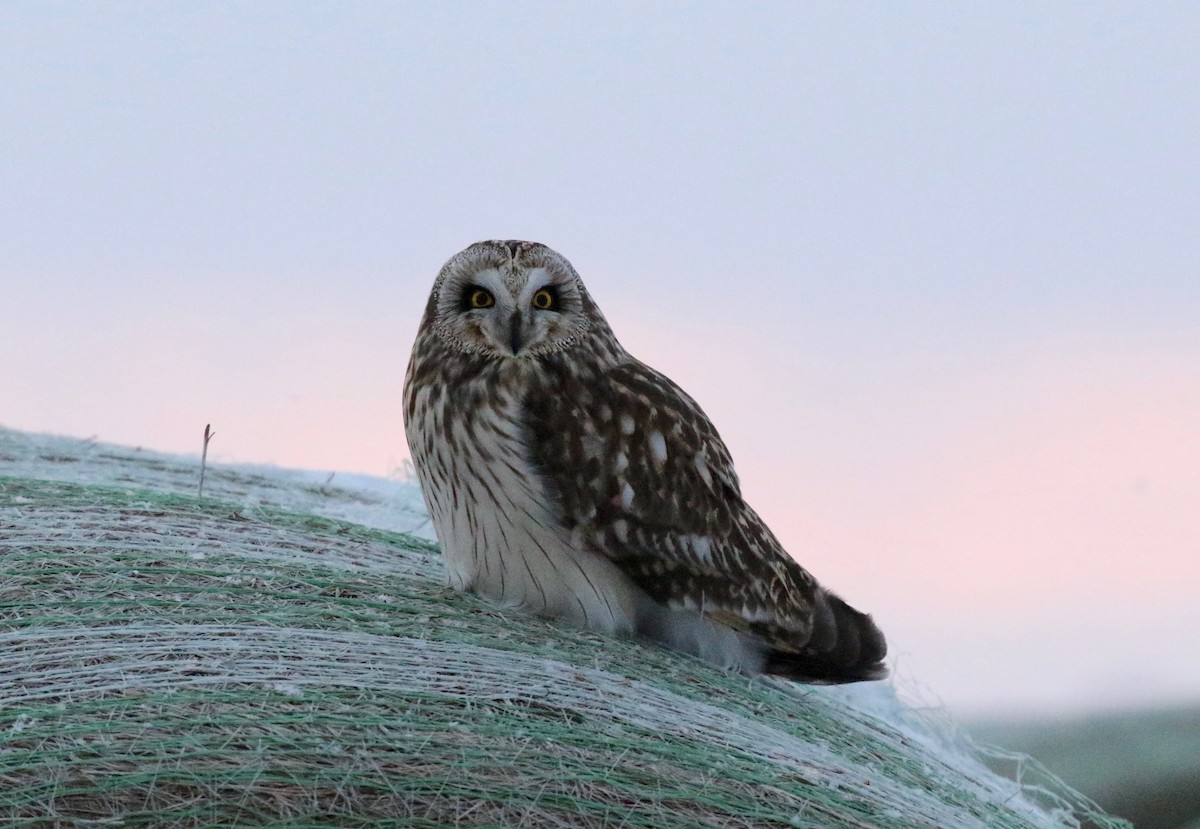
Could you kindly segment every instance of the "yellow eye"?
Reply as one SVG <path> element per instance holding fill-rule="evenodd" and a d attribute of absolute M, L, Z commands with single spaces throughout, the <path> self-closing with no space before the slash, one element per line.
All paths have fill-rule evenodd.
<path fill-rule="evenodd" d="M 543 288 L 536 292 L 532 298 L 532 304 L 536 309 L 543 310 L 552 310 L 555 305 L 555 296 L 550 290 Z"/>
<path fill-rule="evenodd" d="M 468 302 L 470 308 L 477 309 L 481 309 L 491 307 L 495 304 L 495 300 L 492 294 L 485 289 L 479 288 L 474 288 L 469 295 Z"/>

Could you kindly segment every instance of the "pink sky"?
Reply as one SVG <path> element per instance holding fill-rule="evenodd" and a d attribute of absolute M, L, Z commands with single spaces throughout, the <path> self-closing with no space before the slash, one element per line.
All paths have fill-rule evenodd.
<path fill-rule="evenodd" d="M 623 330 L 620 307 L 607 314 L 627 347 L 689 388 L 714 419 L 731 447 L 748 500 L 766 518 L 794 556 L 852 603 L 875 614 L 891 640 L 902 682 L 924 687 L 960 712 L 1075 710 L 1200 697 L 1200 669 L 1180 656 L 1200 638 L 1200 508 L 1200 363 L 1192 359 L 1195 336 L 1162 336 L 1113 353 L 1099 340 L 1042 340 L 987 359 L 874 354 L 846 367 L 825 366 L 770 341 L 736 347 L 737 330 L 718 336 L 677 328 L 665 340 L 636 319 Z M 74 367 L 44 361 L 61 379 L 52 387 L 7 362 L 5 424 L 178 452 L 197 453 L 205 421 L 215 424 L 214 459 L 383 475 L 394 473 L 407 457 L 399 414 L 401 377 L 418 310 L 411 306 L 399 334 L 381 317 L 276 320 L 278 334 L 249 362 L 222 347 L 223 340 L 245 344 L 242 319 L 143 322 L 133 331 L 116 326 L 89 343 L 73 342 Z M 57 332 L 32 345 L 54 355 Z M 160 340 L 160 348 L 140 349 L 134 339 Z"/>
<path fill-rule="evenodd" d="M 873 611 L 889 633 L 904 677 L 928 687 L 958 710 L 1075 710 L 1200 697 L 1200 669 L 1187 656 L 1200 640 L 1200 381 L 1195 334 L 1152 339 L 1114 352 L 1096 341 L 1042 341 L 989 361 L 955 361 L 940 357 L 887 361 L 867 383 L 842 385 L 836 399 L 813 403 L 802 382 L 786 391 L 770 385 L 767 371 L 736 374 L 737 396 L 759 384 L 760 414 L 747 408 L 746 400 L 714 400 L 739 465 L 745 492 L 798 559 L 860 607 Z M 699 378 L 706 367 L 686 366 Z"/>
<path fill-rule="evenodd" d="M 882 623 L 904 677 L 964 711 L 1057 710 L 1199 698 L 1200 401 L 1200 164 L 1200 17 L 1187 5 L 1114 3 L 697 4 L 682 16 L 672 4 L 346 3 L 159 4 L 50 4 L 18 0 L 0 4 L 0 424 L 194 455 L 212 422 L 216 459 L 390 475 L 405 462 L 399 397 L 407 355 L 434 273 L 456 251 L 481 238 L 524 238 L 548 243 L 574 262 L 628 350 L 677 381 L 701 403 L 730 445 L 748 497 L 804 565 Z"/>

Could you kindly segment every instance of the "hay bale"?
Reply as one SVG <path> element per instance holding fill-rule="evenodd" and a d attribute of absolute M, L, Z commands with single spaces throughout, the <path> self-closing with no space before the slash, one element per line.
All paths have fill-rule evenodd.
<path fill-rule="evenodd" d="M 0 735 L 0 822 L 7 826 L 352 826 L 905 827 L 1060 827 L 1085 812 L 1103 825 L 1119 825 L 1067 791 L 1030 791 L 994 775 L 895 703 L 887 719 L 871 714 L 844 692 L 730 675 L 689 657 L 504 611 L 444 589 L 435 546 L 414 536 L 291 511 L 140 489 L 135 474 L 125 487 L 0 477 Z M 878 705 L 891 699 L 887 688 L 858 693 Z"/>

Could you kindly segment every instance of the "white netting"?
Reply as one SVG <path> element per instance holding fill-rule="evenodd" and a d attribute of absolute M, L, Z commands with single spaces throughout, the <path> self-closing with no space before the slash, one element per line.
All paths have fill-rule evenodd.
<path fill-rule="evenodd" d="M 263 472 L 238 500 L 191 498 L 186 462 L 122 450 L 0 432 L 0 766 L 0 822 L 16 826 L 85 825 L 157 826 L 376 825 L 716 827 L 1051 827 L 1076 825 L 1078 815 L 1113 823 L 1065 788 L 1024 789 L 987 771 L 973 755 L 896 701 L 889 686 L 821 689 L 729 675 L 688 657 L 511 613 L 445 590 L 434 546 L 413 536 L 323 517 L 355 508 L 362 515 L 405 503 L 410 527 L 421 524 L 408 489 L 325 495 L 307 479 Z"/>

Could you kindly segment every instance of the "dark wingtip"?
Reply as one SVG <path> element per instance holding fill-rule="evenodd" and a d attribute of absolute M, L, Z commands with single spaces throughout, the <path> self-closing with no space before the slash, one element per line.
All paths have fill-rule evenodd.
<path fill-rule="evenodd" d="M 824 605 L 817 615 L 809 645 L 800 653 L 773 650 L 767 653 L 763 672 L 798 681 L 816 684 L 836 684 L 880 680 L 887 677 L 888 671 L 883 661 L 887 651 L 886 639 L 869 615 L 857 611 L 833 594 L 823 593 Z"/>

